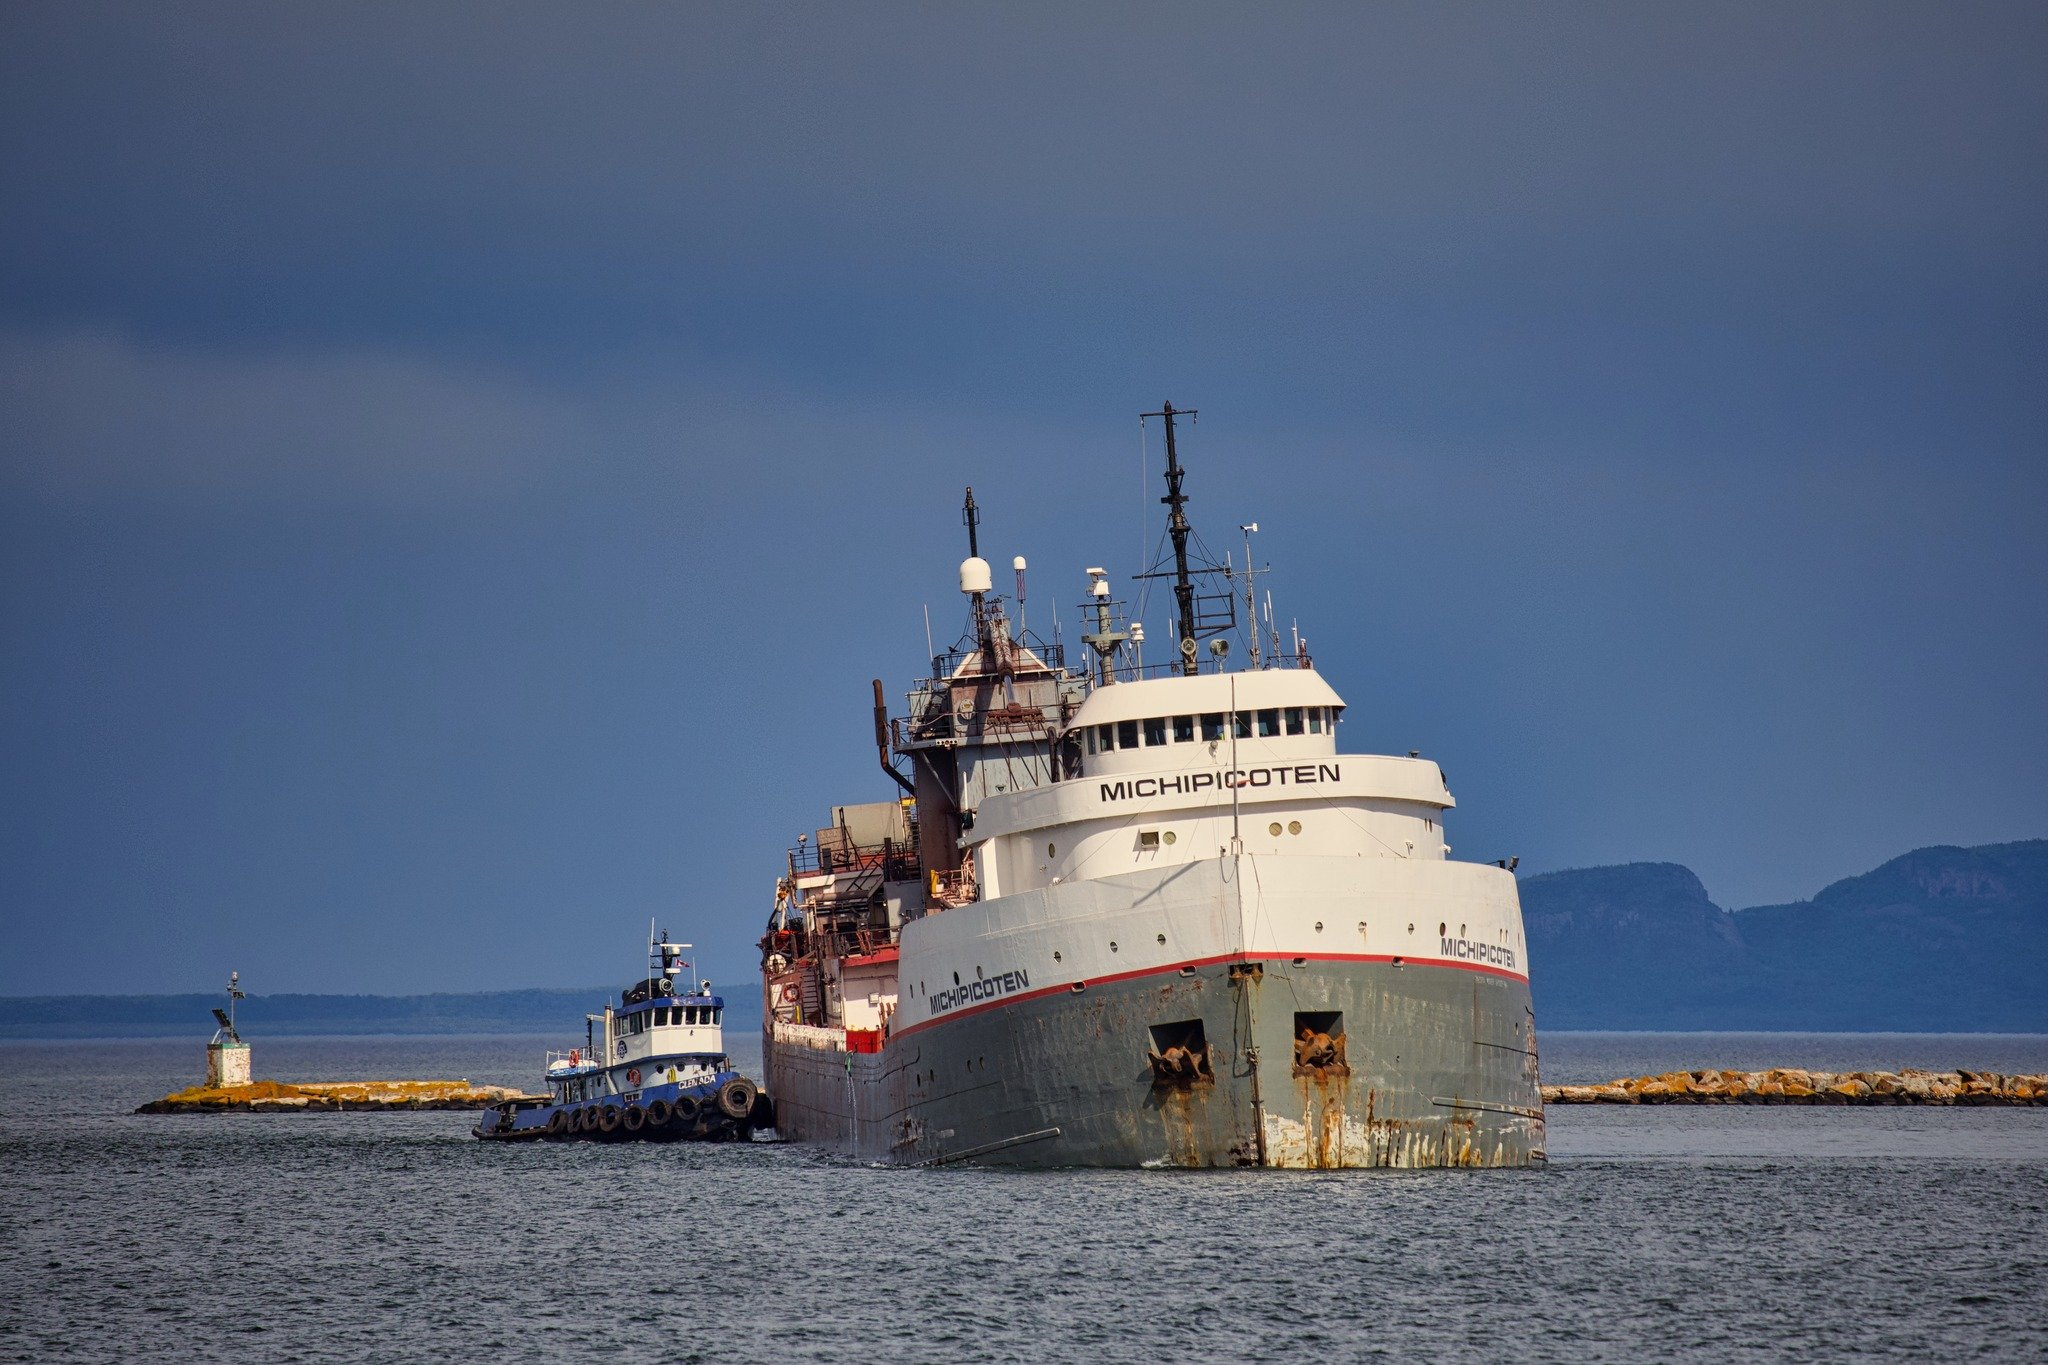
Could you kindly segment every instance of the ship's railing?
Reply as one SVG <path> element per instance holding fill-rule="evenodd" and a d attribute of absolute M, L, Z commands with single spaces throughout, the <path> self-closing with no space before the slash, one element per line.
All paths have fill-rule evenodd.
<path fill-rule="evenodd" d="M 583 1049 L 572 1049 L 565 1051 L 547 1051 L 544 1056 L 543 1075 L 549 1073 L 558 1065 L 581 1067 L 595 1066 L 597 1063 L 589 1052 Z"/>
<path fill-rule="evenodd" d="M 824 1051 L 847 1051 L 846 1032 L 845 1028 L 830 1028 L 777 1020 L 772 1023 L 772 1036 L 776 1041 Z"/>
<path fill-rule="evenodd" d="M 1114 671 L 1118 680 L 1131 681 L 1179 676 L 1183 667 L 1177 660 L 1143 665 L 1118 666 Z M 1278 669 L 1309 668 L 1313 666 L 1310 655 L 1306 651 L 1296 654 L 1262 654 L 1257 672 Z M 1214 674 L 1227 671 L 1221 662 L 1208 655 L 1205 649 L 1200 659 L 1199 674 Z"/>
<path fill-rule="evenodd" d="M 948 682 L 977 650 L 978 646 L 964 642 L 932 657 L 932 674 L 930 678 L 916 680 L 913 684 L 914 691 L 930 691 Z M 1064 643 L 1048 643 L 1028 632 L 1017 642 L 1050 671 L 1062 671 L 1065 667 Z"/>
<path fill-rule="evenodd" d="M 820 873 L 845 873 L 880 869 L 885 881 L 917 880 L 921 873 L 921 862 L 917 852 L 917 826 L 912 821 L 907 844 L 899 845 L 892 842 L 872 846 L 803 844 L 789 851 L 791 874 L 797 876 Z"/>
<path fill-rule="evenodd" d="M 970 863 L 950 872 L 935 870 L 931 873 L 929 887 L 929 901 L 934 908 L 945 909 L 967 905 L 978 899 L 978 888 L 973 867 Z"/>

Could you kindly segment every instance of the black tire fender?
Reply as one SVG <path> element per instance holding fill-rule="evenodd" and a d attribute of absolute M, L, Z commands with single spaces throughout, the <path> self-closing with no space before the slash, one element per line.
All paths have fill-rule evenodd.
<path fill-rule="evenodd" d="M 737 1121 L 746 1119 L 750 1114 L 757 1091 L 750 1081 L 737 1077 L 724 1083 L 717 1092 L 717 1103 L 720 1110 L 729 1118 Z"/>

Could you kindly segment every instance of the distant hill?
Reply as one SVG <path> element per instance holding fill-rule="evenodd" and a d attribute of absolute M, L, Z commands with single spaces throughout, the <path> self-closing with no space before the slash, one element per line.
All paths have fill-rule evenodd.
<path fill-rule="evenodd" d="M 2048 1031 L 2048 992 L 2039 975 L 2048 940 L 2048 839 L 1973 848 L 1931 847 L 1906 854 L 1869 873 L 1837 882 L 1808 901 L 1729 912 L 1714 904 L 1691 871 L 1671 863 L 1647 863 L 1559 872 L 1521 881 L 1538 1024 L 1549 1028 L 1906 1031 Z"/>
<path fill-rule="evenodd" d="M 583 1015 L 600 1009 L 614 993 L 603 987 L 405 996 L 285 994 L 251 997 L 240 1005 L 237 1018 L 245 1037 L 483 1033 L 548 1033 L 570 1038 L 581 1036 Z M 222 993 L 215 994 L 111 996 L 0 997 L 0 1038 L 209 1037 L 213 1029 L 210 1010 L 225 1003 Z M 729 1027 L 749 1029 L 759 1026 L 758 994 L 749 990 L 726 995 Z"/>

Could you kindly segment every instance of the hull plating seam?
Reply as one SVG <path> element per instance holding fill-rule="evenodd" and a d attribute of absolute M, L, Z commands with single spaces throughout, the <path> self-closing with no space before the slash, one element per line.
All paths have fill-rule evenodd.
<path fill-rule="evenodd" d="M 1295 961 L 1370 964 L 1385 964 L 1401 968 L 1446 969 L 1485 974 L 1527 986 L 1527 976 L 1486 965 L 1442 959 L 1417 959 L 1394 955 L 1317 953 L 1271 954 L 1227 954 L 1193 959 L 1026 991 L 957 1010 L 896 1029 L 891 1037 L 894 1042 L 935 1026 L 1046 997 L 1083 988 L 1123 982 L 1195 968 L 1241 962 L 1265 962 L 1288 963 Z"/>

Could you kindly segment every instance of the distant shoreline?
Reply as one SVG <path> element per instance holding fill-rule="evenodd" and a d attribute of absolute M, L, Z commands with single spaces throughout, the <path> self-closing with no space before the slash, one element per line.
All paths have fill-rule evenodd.
<path fill-rule="evenodd" d="M 405 996 L 281 994 L 250 997 L 239 1006 L 238 1021 L 245 1036 L 253 1040 L 316 1037 L 438 1037 L 537 1034 L 580 1038 L 585 1014 L 599 1010 L 613 993 L 605 987 Z M 212 1008 L 226 1005 L 223 993 L 113 996 L 0 996 L 0 1039 L 11 1041 L 175 1040 L 195 1038 L 203 1042 L 213 1032 Z M 758 994 L 750 987 L 727 998 L 730 1027 L 758 1028 Z"/>

